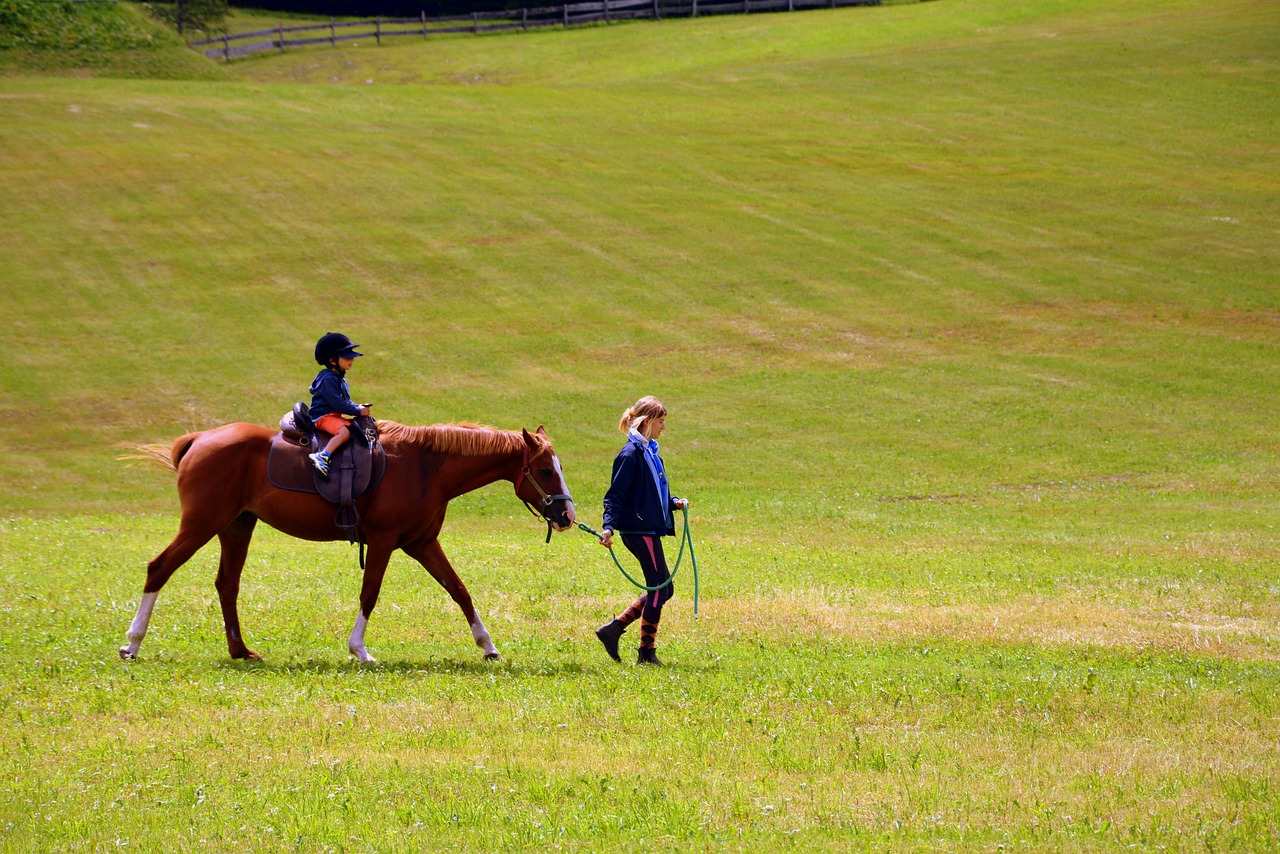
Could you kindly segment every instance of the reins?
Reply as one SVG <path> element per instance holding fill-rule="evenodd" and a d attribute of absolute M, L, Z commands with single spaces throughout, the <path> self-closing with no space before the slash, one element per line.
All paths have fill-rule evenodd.
<path fill-rule="evenodd" d="M 659 585 L 648 586 L 638 581 L 631 576 L 618 560 L 615 549 L 610 546 L 608 549 L 615 565 L 628 581 L 638 588 L 650 592 L 659 590 L 672 584 L 679 569 L 687 546 L 692 565 L 694 586 L 693 607 L 694 617 L 698 618 L 699 580 L 696 558 L 690 533 L 687 507 L 681 507 L 683 518 L 683 531 L 680 547 L 675 564 L 667 580 Z M 581 530 L 594 536 L 598 539 L 602 539 L 603 535 L 580 521 L 576 526 Z M 615 531 L 619 534 L 627 534 L 636 532 Z"/>

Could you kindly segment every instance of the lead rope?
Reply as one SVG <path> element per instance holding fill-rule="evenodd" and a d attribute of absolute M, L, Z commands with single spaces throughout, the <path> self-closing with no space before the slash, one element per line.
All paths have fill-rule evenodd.
<path fill-rule="evenodd" d="M 672 584 L 683 559 L 685 548 L 687 544 L 693 572 L 694 588 L 693 612 L 696 619 L 699 615 L 698 609 L 699 597 L 699 579 L 696 558 L 690 533 L 687 508 L 681 507 L 683 515 L 683 532 L 680 547 L 675 565 L 667 581 L 655 586 L 647 586 L 632 577 L 618 560 L 615 550 L 611 546 L 608 550 L 616 566 L 628 581 L 638 588 L 650 592 L 655 591 Z M 584 523 L 578 522 L 577 527 L 601 540 L 603 535 Z M 616 531 L 615 533 L 625 534 L 633 532 Z"/>

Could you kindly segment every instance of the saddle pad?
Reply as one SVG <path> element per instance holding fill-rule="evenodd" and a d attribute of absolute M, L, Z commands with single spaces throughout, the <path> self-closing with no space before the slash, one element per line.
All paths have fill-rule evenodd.
<path fill-rule="evenodd" d="M 372 490 L 380 483 L 386 467 L 386 456 L 379 443 L 371 450 L 350 441 L 335 453 L 330 463 L 330 478 L 322 478 L 309 459 L 310 447 L 297 445 L 287 440 L 281 432 L 272 439 L 267 468 L 268 480 L 272 485 L 285 490 L 318 494 L 331 503 L 340 505 L 342 501 L 342 478 L 344 474 L 352 475 L 351 496 L 357 498 Z"/>

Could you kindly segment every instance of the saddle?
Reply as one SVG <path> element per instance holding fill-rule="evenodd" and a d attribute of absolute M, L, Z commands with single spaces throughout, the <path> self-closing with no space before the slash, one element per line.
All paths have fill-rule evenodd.
<path fill-rule="evenodd" d="M 352 424 L 351 439 L 335 452 L 331 460 L 329 478 L 322 477 L 308 456 L 323 448 L 332 435 L 316 429 L 308 414 L 306 405 L 299 401 L 280 421 L 280 432 L 272 440 L 267 467 L 268 480 L 272 485 L 285 490 L 317 494 L 338 508 L 334 521 L 352 543 L 358 542 L 359 513 L 354 501 L 378 487 L 386 468 L 386 455 L 380 443 L 375 419 L 367 416 L 357 418 Z"/>

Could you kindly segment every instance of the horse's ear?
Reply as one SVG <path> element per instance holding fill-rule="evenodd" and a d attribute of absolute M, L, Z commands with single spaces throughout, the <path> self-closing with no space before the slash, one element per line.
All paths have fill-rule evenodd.
<path fill-rule="evenodd" d="M 537 443 L 524 427 L 522 430 L 522 436 L 527 445 L 533 448 L 537 448 Z"/>
<path fill-rule="evenodd" d="M 535 432 L 545 437 L 547 435 L 544 429 L 543 425 L 540 424 Z"/>

